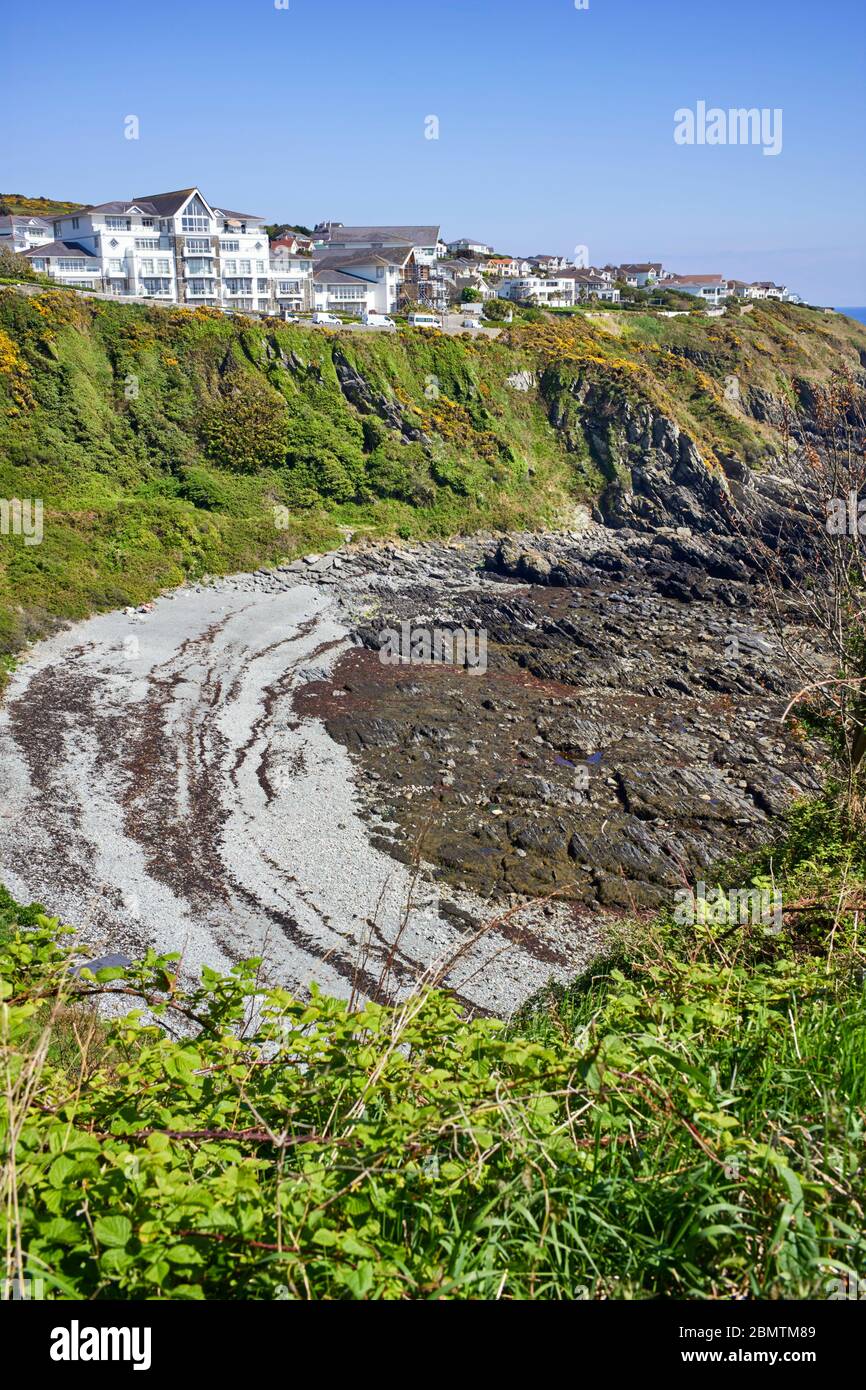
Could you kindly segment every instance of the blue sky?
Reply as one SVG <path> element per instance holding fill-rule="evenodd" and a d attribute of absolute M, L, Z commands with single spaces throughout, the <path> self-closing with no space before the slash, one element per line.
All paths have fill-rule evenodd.
<path fill-rule="evenodd" d="M 443 0 L 428 6 L 400 0 L 292 0 L 281 10 L 270 0 L 89 0 L 83 7 L 42 0 L 37 6 L 19 6 L 4 21 L 12 68 L 3 105 L 15 132 L 0 158 L 0 189 L 90 202 L 199 185 L 210 199 L 278 221 L 441 222 L 446 239 L 468 234 L 512 253 L 561 252 L 586 244 L 593 262 L 653 259 L 680 270 L 783 281 L 818 303 L 866 305 L 866 4 L 861 0 L 589 0 L 589 9 L 576 10 L 574 0 Z M 782 108 L 783 146 L 775 158 L 752 146 L 678 146 L 673 140 L 674 112 L 703 100 L 710 107 Z M 124 117 L 139 117 L 140 139 L 124 139 Z M 439 120 L 439 139 L 425 139 L 426 117 Z"/>

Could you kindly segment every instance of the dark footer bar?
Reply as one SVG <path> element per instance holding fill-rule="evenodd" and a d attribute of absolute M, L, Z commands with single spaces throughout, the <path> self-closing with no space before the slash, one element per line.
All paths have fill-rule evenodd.
<path fill-rule="evenodd" d="M 0 1334 L 4 1348 L 26 1358 L 27 1367 L 54 1381 L 107 1372 L 146 1375 L 186 1372 L 209 1375 L 285 1373 L 302 1349 L 301 1365 L 313 1359 L 331 1375 L 344 1355 L 346 1367 L 357 1372 L 365 1332 L 430 1331 L 430 1310 L 402 1305 L 212 1302 L 76 1303 L 37 1299 L 31 1296 L 0 1302 Z M 576 1368 L 587 1355 L 610 1371 L 679 1371 L 698 1376 L 713 1366 L 730 1369 L 758 1367 L 772 1378 L 804 1370 L 826 1375 L 858 1362 L 866 1324 L 866 1301 L 846 1297 L 819 1302 L 586 1302 L 506 1305 L 502 1303 L 453 1302 L 439 1312 L 450 1325 L 485 1341 L 472 1343 L 484 1356 L 485 1380 L 501 1361 L 504 1372 L 514 1372 L 510 1359 L 527 1336 L 544 1334 L 545 1360 L 570 1359 Z M 411 1373 L 412 1357 L 404 1359 L 401 1374 Z"/>

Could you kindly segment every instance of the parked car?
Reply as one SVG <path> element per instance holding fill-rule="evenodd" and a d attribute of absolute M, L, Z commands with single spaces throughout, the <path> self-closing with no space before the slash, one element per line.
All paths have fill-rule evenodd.
<path fill-rule="evenodd" d="M 300 320 L 298 315 L 285 310 L 282 316 L 284 322 L 299 322 Z"/>
<path fill-rule="evenodd" d="M 408 315 L 407 321 L 410 326 L 417 327 L 441 329 L 441 324 L 439 318 L 433 314 L 421 312 L 414 312 Z"/>
<path fill-rule="evenodd" d="M 342 320 L 335 315 L 324 311 L 315 311 L 312 316 L 312 323 L 317 324 L 335 327 L 342 327 Z"/>
<path fill-rule="evenodd" d="M 362 315 L 361 321 L 365 326 L 377 328 L 396 328 L 395 322 L 387 316 L 381 313 L 365 311 Z"/>
<path fill-rule="evenodd" d="M 476 329 L 480 330 L 482 326 L 478 320 L 469 318 L 464 318 L 462 321 L 462 327 L 469 329 Z"/>

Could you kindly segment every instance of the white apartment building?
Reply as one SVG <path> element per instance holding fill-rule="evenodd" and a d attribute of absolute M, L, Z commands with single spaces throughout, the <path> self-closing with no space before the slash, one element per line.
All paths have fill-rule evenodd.
<path fill-rule="evenodd" d="M 93 206 L 53 219 L 54 242 L 29 252 L 31 263 L 66 284 L 90 284 L 94 287 L 122 297 L 144 297 L 192 306 L 200 304 L 268 313 L 271 305 L 271 272 L 268 240 L 262 218 L 211 205 L 196 187 L 183 190 Z"/>
<path fill-rule="evenodd" d="M 296 238 L 279 238 L 270 245 L 270 273 L 272 292 L 272 304 L 274 311 L 280 315 L 288 313 L 296 314 L 314 308 L 313 283 L 313 256 L 298 254 Z"/>
<path fill-rule="evenodd" d="M 51 222 L 43 218 L 14 214 L 0 215 L 0 246 L 4 246 L 16 253 L 23 253 L 36 246 L 50 243 L 54 238 Z"/>
<path fill-rule="evenodd" d="M 571 276 L 554 274 L 549 276 L 525 276 L 503 280 L 499 291 L 502 296 L 511 300 L 528 304 L 535 304 L 541 307 L 558 307 L 574 305 L 575 299 L 575 281 Z"/>

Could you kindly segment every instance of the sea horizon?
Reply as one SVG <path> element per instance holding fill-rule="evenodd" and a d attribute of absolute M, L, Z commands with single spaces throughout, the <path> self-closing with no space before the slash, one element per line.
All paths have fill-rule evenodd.
<path fill-rule="evenodd" d="M 836 306 L 836 312 L 849 316 L 863 323 L 866 323 L 866 306 L 852 307 L 840 307 Z"/>

